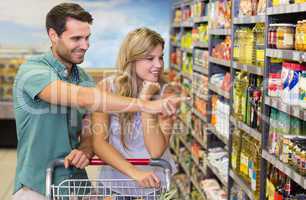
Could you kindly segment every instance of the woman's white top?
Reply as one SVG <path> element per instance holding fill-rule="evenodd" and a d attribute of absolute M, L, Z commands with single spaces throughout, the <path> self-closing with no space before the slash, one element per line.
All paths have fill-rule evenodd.
<path fill-rule="evenodd" d="M 144 140 L 143 129 L 141 119 L 141 113 L 137 112 L 134 117 L 134 121 L 132 127 L 132 134 L 125 137 L 125 142 L 128 148 L 124 147 L 121 141 L 121 129 L 119 121 L 118 114 L 114 113 L 110 113 L 109 128 L 109 143 L 115 148 L 126 158 L 150 158 L 150 154 L 146 148 Z M 126 181 L 109 181 L 102 184 L 106 187 L 112 187 L 111 190 L 117 193 L 128 195 L 134 195 L 149 194 L 155 191 L 152 189 L 134 189 L 139 187 L 136 182 Z M 121 173 L 115 169 L 109 166 L 102 166 L 100 172 L 99 179 L 106 180 L 131 179 L 131 178 Z M 144 166 L 136 166 L 143 170 L 154 170 L 155 174 L 160 178 L 162 185 L 165 185 L 164 174 L 162 169 L 158 167 Z M 177 169 L 175 164 L 172 158 L 168 147 L 161 158 L 168 161 L 172 168 L 172 174 L 176 173 Z M 111 87 L 113 94 L 115 91 L 114 77 L 107 78 L 107 80 Z M 130 189 L 120 189 L 122 188 L 126 188 L 130 186 Z"/>

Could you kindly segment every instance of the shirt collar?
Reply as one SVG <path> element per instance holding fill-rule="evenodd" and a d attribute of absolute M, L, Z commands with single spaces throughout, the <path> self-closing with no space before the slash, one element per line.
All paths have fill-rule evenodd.
<path fill-rule="evenodd" d="M 69 79 L 68 75 L 68 71 L 65 65 L 64 65 L 56 59 L 53 55 L 52 51 L 50 49 L 44 56 L 47 61 L 51 67 L 55 70 L 61 79 L 64 80 L 68 81 Z M 78 68 L 76 64 L 73 64 L 71 74 L 71 79 L 72 83 L 78 84 L 80 81 L 79 72 Z"/>

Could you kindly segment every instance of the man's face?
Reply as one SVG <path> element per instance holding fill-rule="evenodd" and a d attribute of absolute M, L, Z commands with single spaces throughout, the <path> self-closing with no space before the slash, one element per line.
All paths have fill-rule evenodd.
<path fill-rule="evenodd" d="M 71 18 L 68 18 L 66 22 L 66 30 L 59 36 L 57 36 L 57 38 L 54 43 L 53 47 L 56 52 L 58 56 L 64 63 L 71 64 L 78 64 L 82 63 L 84 59 L 85 53 L 89 47 L 90 28 L 90 24 L 86 22 L 79 21 L 75 19 Z"/>

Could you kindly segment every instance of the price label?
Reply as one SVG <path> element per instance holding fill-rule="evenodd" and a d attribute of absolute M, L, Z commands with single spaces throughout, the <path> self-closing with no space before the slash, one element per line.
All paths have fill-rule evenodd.
<path fill-rule="evenodd" d="M 292 55 L 292 60 L 300 61 L 304 61 L 305 57 L 304 54 L 300 54 L 299 52 L 294 51 Z"/>

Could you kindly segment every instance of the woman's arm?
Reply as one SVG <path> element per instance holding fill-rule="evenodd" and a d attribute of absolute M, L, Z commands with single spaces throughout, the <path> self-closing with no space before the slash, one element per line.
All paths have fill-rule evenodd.
<path fill-rule="evenodd" d="M 173 125 L 173 120 L 169 117 L 159 117 L 156 115 L 154 115 L 142 112 L 141 117 L 144 135 L 144 139 L 145 145 L 152 158 L 160 158 L 163 154 L 167 147 L 168 147 L 171 134 Z"/>
<path fill-rule="evenodd" d="M 157 158 L 161 157 L 168 146 L 172 130 L 173 124 L 172 117 L 165 117 L 146 113 L 142 112 L 141 117 L 144 135 L 144 140 L 146 147 L 152 158 Z M 160 90 L 159 85 L 156 83 L 149 82 L 145 82 L 140 93 L 139 98 L 144 100 L 148 100 L 155 94 Z"/>

